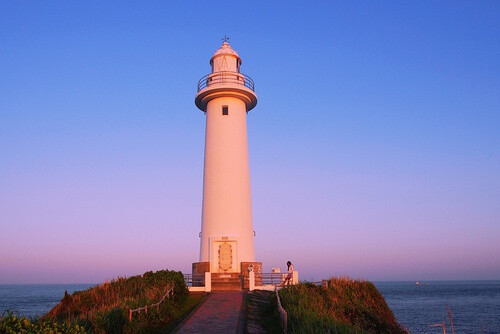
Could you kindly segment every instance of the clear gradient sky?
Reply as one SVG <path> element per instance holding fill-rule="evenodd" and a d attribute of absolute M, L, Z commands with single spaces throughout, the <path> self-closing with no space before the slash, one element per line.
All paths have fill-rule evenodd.
<path fill-rule="evenodd" d="M 210 71 L 209 60 L 225 34 L 243 59 L 242 72 L 253 77 L 260 102 L 248 115 L 249 142 L 256 255 L 267 272 L 291 259 L 303 279 L 319 279 L 339 275 L 376 280 L 500 279 L 500 1 L 247 1 L 146 1 L 49 1 L 1 1 L 0 10 L 0 283 L 93 283 L 165 268 L 190 272 L 191 263 L 198 261 L 200 228 L 205 116 L 194 105 L 197 80 Z"/>

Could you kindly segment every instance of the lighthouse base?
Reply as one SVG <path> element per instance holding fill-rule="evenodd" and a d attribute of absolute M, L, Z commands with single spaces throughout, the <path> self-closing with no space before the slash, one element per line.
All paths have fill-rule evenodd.
<path fill-rule="evenodd" d="M 210 262 L 194 262 L 196 263 L 192 263 L 192 272 L 193 276 L 205 275 L 205 272 L 210 272 Z"/>
<path fill-rule="evenodd" d="M 240 290 L 249 288 L 249 273 L 253 271 L 255 274 L 255 285 L 258 286 L 262 285 L 262 262 L 240 262 L 240 272 L 229 272 L 225 273 L 217 272 L 211 272 L 211 286 L 212 290 Z M 210 262 L 197 262 L 192 264 L 193 286 L 203 286 L 204 284 L 202 277 L 204 277 L 205 273 L 210 271 Z"/>

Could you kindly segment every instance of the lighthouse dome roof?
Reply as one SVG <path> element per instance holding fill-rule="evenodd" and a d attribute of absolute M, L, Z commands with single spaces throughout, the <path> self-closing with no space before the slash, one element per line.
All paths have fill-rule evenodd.
<path fill-rule="evenodd" d="M 237 52 L 233 49 L 227 41 L 224 41 L 220 48 L 213 54 L 212 58 L 213 58 L 220 55 L 231 55 L 236 57 L 239 58 L 239 56 Z"/>

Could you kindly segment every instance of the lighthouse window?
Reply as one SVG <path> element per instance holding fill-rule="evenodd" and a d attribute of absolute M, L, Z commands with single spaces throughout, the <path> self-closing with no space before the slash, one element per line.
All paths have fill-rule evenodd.
<path fill-rule="evenodd" d="M 228 115 L 228 106 L 222 106 L 222 115 Z"/>

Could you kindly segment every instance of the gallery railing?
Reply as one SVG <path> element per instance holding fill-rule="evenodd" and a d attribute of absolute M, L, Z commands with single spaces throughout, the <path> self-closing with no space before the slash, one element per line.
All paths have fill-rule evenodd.
<path fill-rule="evenodd" d="M 199 80 L 197 88 L 198 92 L 203 89 L 213 85 L 223 85 L 227 84 L 234 85 L 241 85 L 254 91 L 255 91 L 255 85 L 253 80 L 248 76 L 244 74 L 236 72 L 229 71 L 220 72 L 212 73 L 206 75 Z"/>

